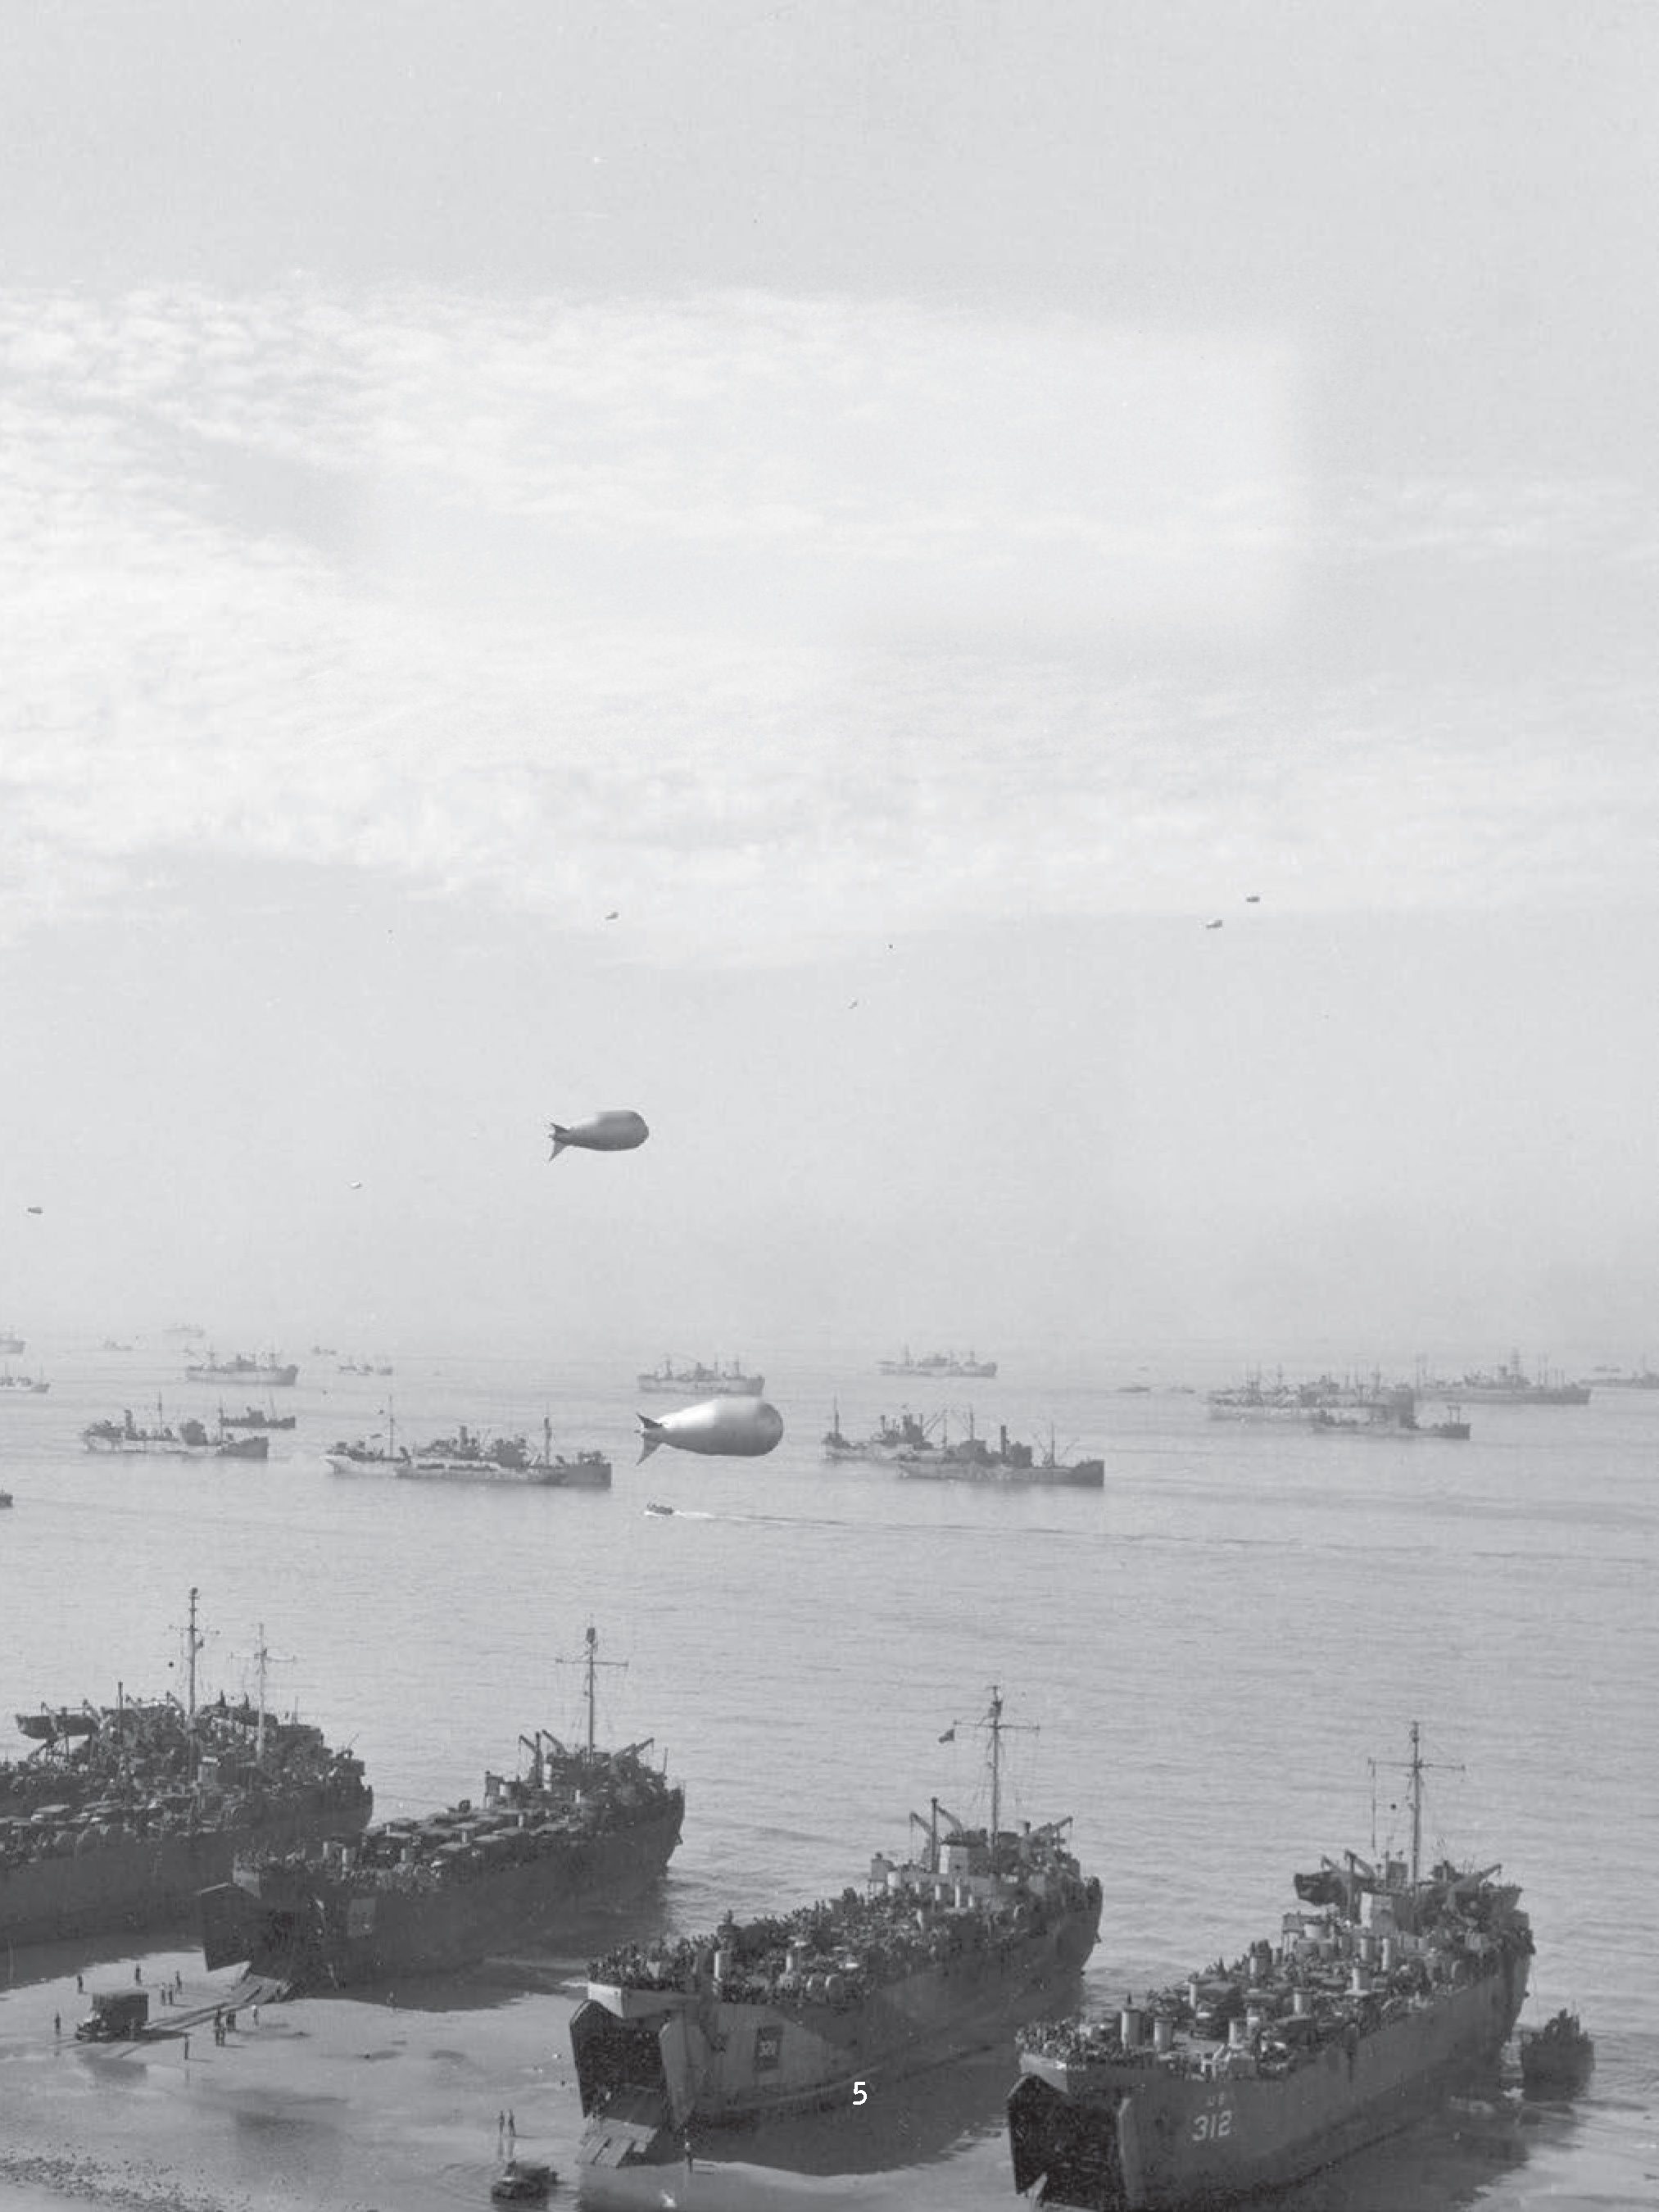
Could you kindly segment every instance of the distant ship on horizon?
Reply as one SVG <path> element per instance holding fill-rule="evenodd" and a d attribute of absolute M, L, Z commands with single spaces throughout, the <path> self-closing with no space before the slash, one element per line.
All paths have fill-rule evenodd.
<path fill-rule="evenodd" d="M 971 1348 L 964 1358 L 953 1351 L 913 1357 L 908 1344 L 898 1360 L 881 1360 L 878 1370 L 884 1375 L 932 1379 L 991 1379 L 997 1375 L 996 1361 L 979 1361 Z"/>

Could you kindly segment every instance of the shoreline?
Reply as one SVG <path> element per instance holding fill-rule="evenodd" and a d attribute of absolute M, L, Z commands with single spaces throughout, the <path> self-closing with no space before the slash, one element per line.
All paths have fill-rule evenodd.
<path fill-rule="evenodd" d="M 500 2115 L 513 2113 L 517 2151 L 572 2174 L 581 2121 L 566 2032 L 574 2000 L 566 1989 L 492 1977 L 487 1968 L 383 1995 L 307 1996 L 239 2008 L 237 2027 L 215 2043 L 213 2008 L 227 2005 L 237 1976 L 205 1974 L 197 1953 L 162 1951 L 112 1960 L 59 1974 L 12 1985 L 0 1994 L 0 2097 L 7 2118 L 0 2159 L 0 2212 L 39 2212 L 76 2200 L 134 2212 L 290 2212 L 297 2201 L 322 2212 L 440 2212 L 459 2199 L 485 2203 L 499 2163 Z M 147 2033 L 131 2043 L 77 2044 L 72 2032 L 96 1990 L 131 1989 L 137 1965 L 152 1999 Z M 178 2005 L 160 2003 L 160 1988 L 181 1974 Z"/>

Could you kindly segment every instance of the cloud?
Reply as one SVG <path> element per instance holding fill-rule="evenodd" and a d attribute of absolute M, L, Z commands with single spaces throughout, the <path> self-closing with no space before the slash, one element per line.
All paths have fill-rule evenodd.
<path fill-rule="evenodd" d="M 508 306 L 433 292 L 337 295 L 299 284 L 234 299 L 192 291 L 0 297 L 0 680 L 5 702 L 0 927 L 58 915 L 172 850 L 276 855 L 401 875 L 443 894 L 523 905 L 576 927 L 622 903 L 654 954 L 766 957 L 870 926 L 1127 909 L 1206 910 L 1235 878 L 1270 879 L 1286 901 L 1418 904 L 1647 893 L 1651 687 L 1598 675 L 1566 699 L 1499 667 L 1398 678 L 1303 666 L 1320 574 L 1387 559 L 1632 563 L 1648 541 L 1637 505 L 1618 484 L 1320 483 L 1298 449 L 1296 366 L 1249 334 L 1208 344 L 1047 317 L 1023 321 L 741 294 L 664 302 L 550 300 Z M 1562 713 L 1595 719 L 1597 746 L 1564 774 Z"/>

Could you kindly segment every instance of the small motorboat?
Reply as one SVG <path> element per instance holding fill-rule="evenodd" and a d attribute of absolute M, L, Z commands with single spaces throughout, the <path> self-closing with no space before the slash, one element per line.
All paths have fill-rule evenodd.
<path fill-rule="evenodd" d="M 1524 2092 L 1531 2097 L 1568 2098 L 1583 2087 L 1595 2067 L 1595 2043 L 1583 2030 L 1577 2015 L 1563 2008 L 1540 2029 L 1522 2029 L 1520 2033 L 1520 2059 Z"/>
<path fill-rule="evenodd" d="M 519 2159 L 514 2155 L 505 2161 L 490 2185 L 490 2200 L 498 2203 L 544 2203 L 558 2179 L 554 2167 L 544 2162 Z"/>
<path fill-rule="evenodd" d="M 660 1517 L 670 1517 L 675 1514 L 676 1509 L 669 1504 L 654 1501 L 648 1501 L 645 1509 L 647 1515 Z"/>

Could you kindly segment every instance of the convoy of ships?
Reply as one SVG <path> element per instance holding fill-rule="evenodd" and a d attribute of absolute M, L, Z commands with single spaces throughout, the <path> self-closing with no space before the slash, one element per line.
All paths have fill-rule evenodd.
<path fill-rule="evenodd" d="M 1502 2051 L 1522 2008 L 1533 1940 L 1502 1867 L 1421 1866 L 1422 1762 L 1416 1723 L 1410 1735 L 1410 1858 L 1346 1856 L 1295 1878 L 1297 1903 L 1270 1936 L 1105 2017 L 1066 2015 L 1099 1931 L 1102 1887 L 1073 1850 L 1069 1821 L 1002 1823 L 1003 1698 L 994 1688 L 988 1716 L 989 1817 L 971 1827 L 934 1801 L 902 1858 L 878 1852 L 864 1884 L 780 1916 L 725 1918 L 706 1938 L 625 1942 L 592 1964 L 569 2028 L 590 2171 L 672 2165 L 727 2127 L 854 2101 L 854 2092 L 1018 2037 L 1019 2076 L 1007 2100 L 1014 2190 L 1085 2212 L 1196 2212 L 1297 2179 L 1394 2130 Z M 685 1804 L 648 1739 L 606 1751 L 594 1739 L 595 1630 L 586 1632 L 585 1741 L 568 1746 L 540 1728 L 520 1738 L 525 1771 L 485 1774 L 480 1801 L 369 1826 L 374 1796 L 354 1753 L 250 1700 L 196 1702 L 196 1591 L 191 1593 L 186 1697 L 20 1711 L 28 1755 L 0 1765 L 0 1938 L 9 1947 L 169 1925 L 194 1908 L 208 1968 L 241 1965 L 267 1989 L 318 1993 L 468 1966 L 505 1948 L 566 1934 L 655 1882 L 679 1843 Z M 1587 1386 L 1526 1381 L 1516 1358 L 1492 1376 L 1436 1385 L 1453 1418 L 1419 1426 L 1416 1388 L 1261 1382 L 1211 1395 L 1212 1414 L 1457 1435 L 1456 1400 L 1560 1404 Z M 837 1410 L 823 1450 L 924 1479 L 1102 1486 L 1104 1463 L 978 1432 L 904 1412 L 860 1439 L 843 1435 Z M 609 1486 L 611 1464 L 596 1451 L 566 1459 L 524 1438 L 467 1429 L 412 1449 L 386 1432 L 325 1455 L 338 1472 L 379 1468 L 403 1478 Z M 96 1420 L 82 1435 L 94 1453 L 258 1457 L 294 1419 L 252 1405 L 216 1424 Z M 1572 2014 L 1520 2033 L 1521 2074 L 1528 2096 L 1571 2096 L 1588 2081 L 1595 2046 Z M 761 1376 L 666 1363 L 639 1387 L 758 1395 Z M 286 1387 L 298 1370 L 243 1358 L 188 1370 L 191 1378 Z M 994 1375 L 988 1364 L 908 1355 L 884 1372 Z M 497 2194 L 523 2194 L 510 2156 Z"/>

